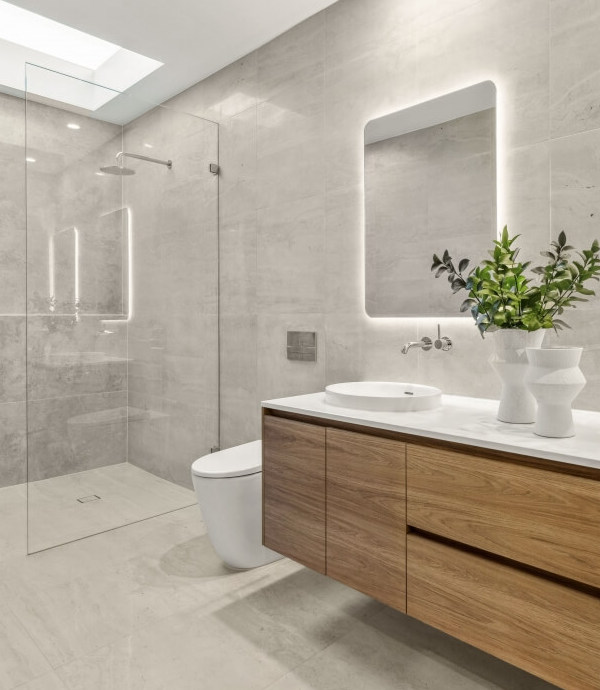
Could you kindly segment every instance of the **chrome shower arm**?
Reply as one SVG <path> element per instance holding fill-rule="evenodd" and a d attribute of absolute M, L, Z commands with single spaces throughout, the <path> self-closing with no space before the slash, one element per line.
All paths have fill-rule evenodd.
<path fill-rule="evenodd" d="M 165 165 L 168 169 L 172 168 L 172 160 L 163 160 L 129 152 L 121 151 L 116 155 L 117 163 L 122 166 L 122 158 L 128 157 L 158 164 Z"/>

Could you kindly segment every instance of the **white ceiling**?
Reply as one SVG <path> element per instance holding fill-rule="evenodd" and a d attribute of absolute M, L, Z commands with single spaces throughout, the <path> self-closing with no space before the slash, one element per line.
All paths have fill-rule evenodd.
<path fill-rule="evenodd" d="M 126 96 L 114 99 L 111 108 L 102 114 L 113 122 L 125 123 L 148 109 L 142 103 L 159 104 L 264 44 L 310 16 L 332 4 L 336 0 L 8 0 L 14 4 L 164 63 L 162 67 L 129 89 Z"/>

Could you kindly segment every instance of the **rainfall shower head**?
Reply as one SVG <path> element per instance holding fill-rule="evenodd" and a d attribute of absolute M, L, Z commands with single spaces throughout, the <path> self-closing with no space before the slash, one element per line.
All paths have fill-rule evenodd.
<path fill-rule="evenodd" d="M 129 168 L 124 167 L 116 165 L 101 167 L 100 170 L 102 173 L 120 176 L 134 175 L 135 171 Z"/>
<path fill-rule="evenodd" d="M 123 166 L 123 158 L 128 157 L 144 161 L 158 164 L 166 166 L 168 169 L 172 169 L 172 160 L 162 160 L 138 154 L 121 151 L 116 155 L 117 165 L 102 167 L 101 166 L 100 171 L 107 174 L 111 174 L 121 176 L 136 174 L 134 170 L 127 168 Z"/>

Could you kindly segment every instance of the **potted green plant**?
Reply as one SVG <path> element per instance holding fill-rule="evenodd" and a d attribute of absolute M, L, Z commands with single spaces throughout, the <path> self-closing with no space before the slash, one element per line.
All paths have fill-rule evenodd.
<path fill-rule="evenodd" d="M 535 419 L 535 400 L 525 386 L 524 377 L 527 361 L 526 348 L 540 348 L 546 329 L 560 330 L 569 327 L 562 317 L 565 310 L 589 299 L 596 292 L 585 285 L 600 279 L 600 243 L 594 239 L 590 248 L 577 252 L 578 259 L 572 259 L 573 247 L 567 244 L 566 234 L 562 231 L 556 240 L 551 242 L 550 249 L 540 253 L 547 259 L 546 264 L 530 268 L 531 263 L 518 261 L 519 250 L 515 245 L 518 235 L 511 238 L 505 226 L 499 239 L 495 241 L 489 257 L 466 273 L 471 260 L 464 258 L 455 263 L 447 249 L 441 258 L 434 253 L 431 270 L 435 272 L 435 277 L 447 276 L 453 294 L 464 290 L 468 295 L 459 308 L 463 313 L 469 310 L 482 337 L 487 333 L 495 332 L 495 353 L 490 362 L 502 380 L 502 391 L 498 416 L 499 420 L 515 423 L 532 423 Z"/>

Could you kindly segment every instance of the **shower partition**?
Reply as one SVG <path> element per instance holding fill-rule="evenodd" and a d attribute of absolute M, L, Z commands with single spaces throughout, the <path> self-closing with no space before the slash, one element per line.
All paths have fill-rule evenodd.
<path fill-rule="evenodd" d="M 218 126 L 212 122 L 164 107 L 136 108 L 145 113 L 123 124 L 121 112 L 132 112 L 131 101 L 117 92 L 28 64 L 26 106 L 26 226 L 27 254 L 26 377 L 28 516 L 28 549 L 31 553 L 193 504 L 189 467 L 194 459 L 218 445 L 218 180 L 208 169 L 218 156 Z M 50 93 L 68 94 L 71 102 L 92 104 L 84 109 L 49 100 Z"/>

